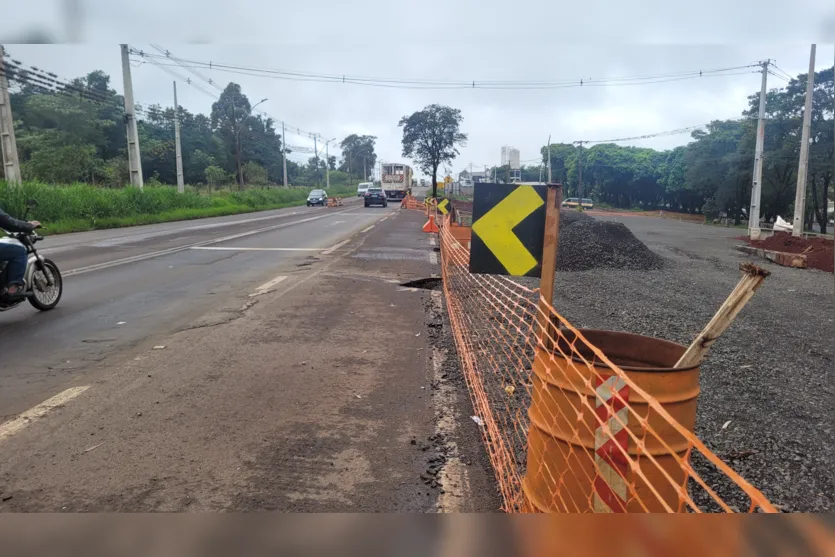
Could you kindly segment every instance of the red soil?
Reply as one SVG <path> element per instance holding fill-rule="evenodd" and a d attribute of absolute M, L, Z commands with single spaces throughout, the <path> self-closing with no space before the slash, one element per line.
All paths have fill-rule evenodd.
<path fill-rule="evenodd" d="M 833 256 L 834 252 L 833 241 L 820 237 L 805 238 L 792 236 L 788 233 L 778 232 L 764 240 L 751 241 L 746 237 L 740 238 L 754 247 L 774 251 L 790 253 L 798 253 L 806 255 L 808 267 L 832 273 L 834 265 Z"/>

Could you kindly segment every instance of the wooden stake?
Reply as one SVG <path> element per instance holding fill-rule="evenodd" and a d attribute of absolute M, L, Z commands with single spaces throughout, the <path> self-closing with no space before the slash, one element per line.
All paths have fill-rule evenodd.
<path fill-rule="evenodd" d="M 562 200 L 562 184 L 549 184 L 547 191 L 545 225 L 543 248 L 540 286 L 539 319 L 539 327 L 543 345 L 550 348 L 547 338 L 555 338 L 550 329 L 551 325 L 548 310 L 543 301 L 547 301 L 548 304 L 553 304 L 554 282 L 558 251 L 560 208 Z"/>
<path fill-rule="evenodd" d="M 735 319 L 738 314 L 751 298 L 759 287 L 770 273 L 751 263 L 744 263 L 739 266 L 744 275 L 735 288 L 705 328 L 696 338 L 676 364 L 675 368 L 686 367 L 691 367 L 700 363 L 704 356 L 715 341 L 719 338 Z"/>

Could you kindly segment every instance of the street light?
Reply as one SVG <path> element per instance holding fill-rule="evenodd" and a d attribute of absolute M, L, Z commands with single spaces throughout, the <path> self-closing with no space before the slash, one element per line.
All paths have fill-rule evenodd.
<path fill-rule="evenodd" d="M 238 126 L 235 134 L 236 138 L 237 151 L 238 155 L 237 160 L 240 185 L 242 189 L 244 183 L 242 169 L 242 158 L 240 136 L 244 124 L 252 115 L 255 108 L 269 99 L 264 98 L 260 101 L 250 108 L 249 112 L 246 117 L 242 120 Z"/>

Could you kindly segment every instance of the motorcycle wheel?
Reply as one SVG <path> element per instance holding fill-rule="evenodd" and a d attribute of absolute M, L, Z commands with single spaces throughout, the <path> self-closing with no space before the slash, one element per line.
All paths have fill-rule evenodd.
<path fill-rule="evenodd" d="M 41 311 L 47 311 L 52 309 L 57 306 L 61 298 L 63 290 L 63 281 L 59 270 L 55 263 L 48 259 L 44 259 L 43 262 L 47 271 L 52 277 L 53 285 L 49 286 L 44 275 L 42 270 L 36 269 L 33 274 L 31 289 L 33 295 L 27 298 L 32 306 Z M 45 288 L 40 287 L 42 283 Z"/>

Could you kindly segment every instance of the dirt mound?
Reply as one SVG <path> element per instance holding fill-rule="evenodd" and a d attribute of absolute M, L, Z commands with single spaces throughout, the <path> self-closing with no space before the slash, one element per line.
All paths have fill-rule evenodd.
<path fill-rule="evenodd" d="M 557 266 L 560 271 L 580 271 L 598 268 L 609 268 L 635 270 L 649 270 L 662 268 L 663 259 L 648 248 L 639 240 L 632 233 L 624 224 L 597 220 L 586 216 L 567 226 L 560 232 Z"/>
<path fill-rule="evenodd" d="M 801 254 L 806 254 L 808 267 L 832 273 L 834 265 L 833 256 L 833 241 L 820 237 L 806 238 L 793 236 L 789 233 L 777 232 L 774 235 L 764 240 L 751 241 L 746 237 L 742 238 L 754 247 L 781 252 Z"/>
<path fill-rule="evenodd" d="M 592 217 L 582 212 L 579 212 L 575 210 L 560 210 L 560 216 L 559 227 L 561 231 L 567 226 L 571 225 L 577 222 L 583 221 L 594 220 Z"/>

